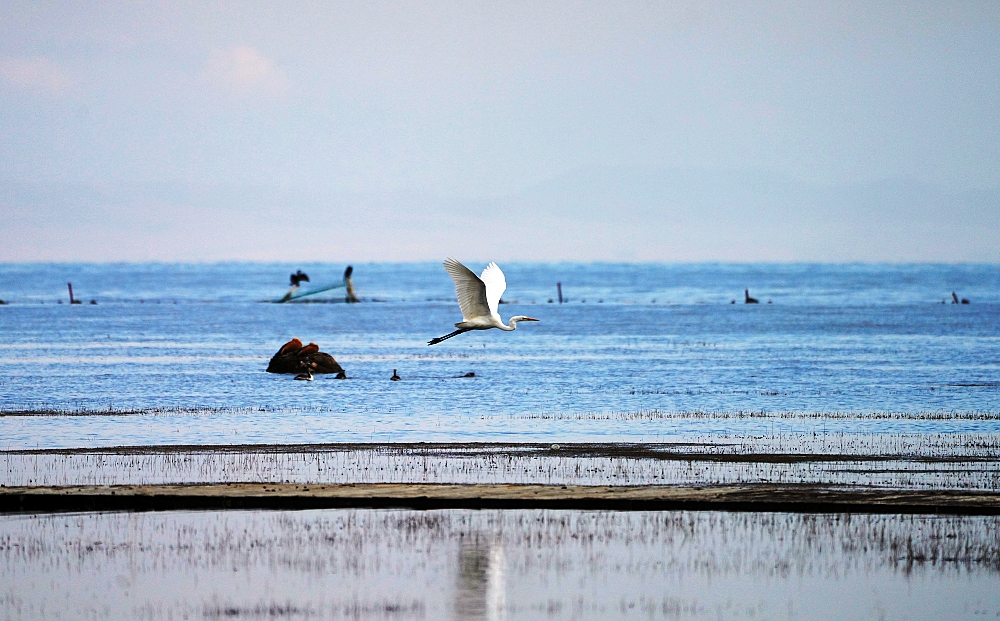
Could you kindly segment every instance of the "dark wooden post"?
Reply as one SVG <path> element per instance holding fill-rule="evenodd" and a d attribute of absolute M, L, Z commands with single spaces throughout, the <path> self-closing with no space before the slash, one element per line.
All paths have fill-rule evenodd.
<path fill-rule="evenodd" d="M 360 301 L 356 296 L 352 279 L 353 267 L 349 265 L 344 272 L 344 282 L 346 290 L 345 302 L 350 303 L 356 303 Z"/>

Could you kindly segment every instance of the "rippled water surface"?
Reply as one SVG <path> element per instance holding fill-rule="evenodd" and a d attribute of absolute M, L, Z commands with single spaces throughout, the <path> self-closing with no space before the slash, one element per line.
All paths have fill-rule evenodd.
<path fill-rule="evenodd" d="M 426 340 L 449 332 L 459 315 L 451 282 L 439 264 L 355 265 L 355 284 L 364 304 L 266 304 L 285 293 L 288 273 L 301 267 L 317 285 L 338 281 L 344 265 L 221 264 L 217 265 L 0 265 L 0 365 L 0 436 L 3 449 L 121 445 L 376 441 L 568 441 L 572 440 L 645 441 L 713 434 L 751 435 L 822 432 L 994 434 L 1000 429 L 1000 268 L 992 265 L 662 265 L 504 264 L 509 285 L 500 315 L 526 314 L 542 320 L 510 332 L 469 333 L 429 348 Z M 321 375 L 312 383 L 263 372 L 269 357 L 291 336 L 317 342 L 346 368 L 348 381 Z M 691 412 L 761 413 L 765 416 L 673 416 Z M 65 303 L 67 280 L 87 305 Z M 23 410 L 86 416 L 13 416 Z M 941 304 L 955 290 L 972 304 Z M 745 286 L 762 303 L 742 304 Z M 335 290 L 318 298 L 336 302 L 343 293 Z M 561 281 L 566 302 L 558 305 L 556 283 Z M 403 381 L 387 381 L 396 368 Z"/>

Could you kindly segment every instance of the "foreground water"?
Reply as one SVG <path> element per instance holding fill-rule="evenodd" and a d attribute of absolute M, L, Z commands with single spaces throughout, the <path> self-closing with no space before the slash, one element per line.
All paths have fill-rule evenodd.
<path fill-rule="evenodd" d="M 996 537 L 998 517 L 688 512 L 468 511 L 357 510 L 61 514 L 45 516 L 0 516 L 0 616 L 11 618 L 166 619 L 222 618 L 367 619 L 902 619 L 919 620 L 996 618 L 1000 613 L 1000 552 Z"/>
<path fill-rule="evenodd" d="M 510 333 L 467 334 L 430 348 L 427 339 L 448 332 L 459 317 L 450 280 L 438 264 L 355 265 L 355 283 L 363 304 L 264 304 L 283 294 L 292 268 L 304 268 L 316 284 L 338 281 L 344 266 L 249 264 L 191 265 L 0 265 L 0 353 L 0 436 L 4 449 L 165 444 L 226 444 L 373 441 L 658 441 L 717 435 L 751 436 L 828 433 L 899 434 L 996 434 L 1000 429 L 1000 269 L 992 265 L 503 265 L 509 284 L 501 315 L 526 314 L 542 319 Z M 347 369 L 348 381 L 321 375 L 312 383 L 264 373 L 268 357 L 291 336 L 318 342 Z M 77 297 L 98 304 L 64 305 L 66 281 L 72 281 Z M 967 305 L 941 304 L 954 289 L 973 302 Z M 762 304 L 740 304 L 745 286 Z M 567 303 L 556 302 L 556 283 L 561 282 Z M 403 381 L 387 381 L 395 368 Z"/>

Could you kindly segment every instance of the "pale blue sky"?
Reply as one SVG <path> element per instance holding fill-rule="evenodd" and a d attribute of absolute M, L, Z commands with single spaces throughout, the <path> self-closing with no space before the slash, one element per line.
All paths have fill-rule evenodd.
<path fill-rule="evenodd" d="M 900 2 L 400 3 L 0 2 L 0 260 L 428 260 L 453 255 L 479 260 L 1000 261 L 1000 4 L 993 2 Z"/>

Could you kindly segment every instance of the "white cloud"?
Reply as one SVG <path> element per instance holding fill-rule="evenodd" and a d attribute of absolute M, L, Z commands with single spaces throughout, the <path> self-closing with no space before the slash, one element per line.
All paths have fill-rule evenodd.
<path fill-rule="evenodd" d="M 283 71 L 254 48 L 245 46 L 235 46 L 224 50 L 213 50 L 206 61 L 202 74 L 203 78 L 220 88 L 241 94 L 253 93 L 275 95 L 283 93 L 288 87 L 288 79 Z"/>
<path fill-rule="evenodd" d="M 57 93 L 65 91 L 71 85 L 67 73 L 55 63 L 47 59 L 39 57 L 30 57 L 28 58 L 6 58 L 0 59 L 0 79 L 19 88 L 32 91 Z"/>

